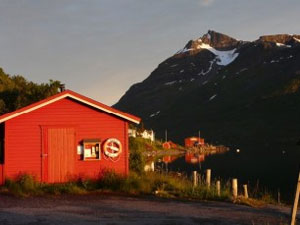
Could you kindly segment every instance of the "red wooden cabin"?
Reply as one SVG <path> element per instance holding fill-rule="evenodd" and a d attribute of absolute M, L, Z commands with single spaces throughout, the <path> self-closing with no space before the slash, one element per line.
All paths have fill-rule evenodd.
<path fill-rule="evenodd" d="M 189 138 L 185 138 L 185 147 L 194 147 L 199 145 L 201 146 L 205 144 L 205 142 L 203 138 L 195 137 L 187 137 Z"/>
<path fill-rule="evenodd" d="M 64 182 L 75 177 L 84 177 L 97 178 L 100 172 L 106 169 L 113 170 L 118 173 L 126 175 L 129 173 L 128 158 L 129 154 L 128 145 L 128 122 L 139 123 L 140 119 L 132 115 L 122 112 L 74 92 L 68 90 L 18 110 L 17 111 L 0 116 L 0 184 L 4 183 L 5 178 L 9 178 L 13 179 L 23 173 L 32 174 L 38 181 L 51 183 Z"/>

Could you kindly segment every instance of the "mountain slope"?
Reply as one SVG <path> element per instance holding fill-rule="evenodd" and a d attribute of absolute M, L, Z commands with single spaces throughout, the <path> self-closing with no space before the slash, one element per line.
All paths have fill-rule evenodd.
<path fill-rule="evenodd" d="M 163 137 L 164 129 L 168 129 L 169 138 L 181 142 L 183 138 L 190 135 L 195 135 L 199 129 L 204 137 L 212 142 L 225 144 L 232 147 L 241 146 L 279 146 L 284 147 L 293 145 L 300 137 L 300 107 L 299 103 L 300 97 L 300 35 L 275 35 L 263 36 L 252 42 L 239 41 L 226 35 L 211 30 L 202 37 L 193 41 L 189 41 L 185 47 L 159 65 L 143 82 L 133 85 L 114 107 L 136 114 L 142 118 L 146 127 L 152 128 L 157 131 L 157 136 Z"/>

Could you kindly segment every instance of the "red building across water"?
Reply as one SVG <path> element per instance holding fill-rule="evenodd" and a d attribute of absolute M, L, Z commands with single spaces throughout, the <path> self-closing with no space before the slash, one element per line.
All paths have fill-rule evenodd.
<path fill-rule="evenodd" d="M 193 147 L 201 145 L 199 146 L 201 146 L 205 144 L 204 138 L 194 137 L 187 137 L 189 138 L 185 138 L 185 147 Z"/>

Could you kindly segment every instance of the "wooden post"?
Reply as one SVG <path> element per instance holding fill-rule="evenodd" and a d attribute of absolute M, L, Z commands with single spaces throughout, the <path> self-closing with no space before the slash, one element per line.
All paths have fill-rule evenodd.
<path fill-rule="evenodd" d="M 234 178 L 233 180 L 232 178 L 232 193 L 234 198 L 237 198 L 238 192 L 238 180 Z"/>
<path fill-rule="evenodd" d="M 165 130 L 165 142 L 169 141 L 168 140 L 167 134 L 167 130 Z"/>
<path fill-rule="evenodd" d="M 219 197 L 221 195 L 220 191 L 221 193 L 220 189 L 221 189 L 220 185 L 221 187 L 220 182 L 219 180 L 216 182 L 217 194 Z"/>
<path fill-rule="evenodd" d="M 197 185 L 197 171 L 193 171 L 193 186 L 196 187 Z"/>
<path fill-rule="evenodd" d="M 206 172 L 206 184 L 208 188 L 210 188 L 211 180 L 211 169 L 207 169 Z"/>
<path fill-rule="evenodd" d="M 248 197 L 248 194 L 247 185 L 245 185 L 247 184 L 243 185 L 244 192 L 244 196 L 247 200 Z"/>
<path fill-rule="evenodd" d="M 281 204 L 281 198 L 280 193 L 280 189 L 278 189 L 277 196 L 278 205 L 279 204 Z"/>
<path fill-rule="evenodd" d="M 300 186 L 300 170 L 299 172 L 297 186 L 295 195 L 294 204 L 292 210 L 291 221 L 291 225 L 295 225 L 297 210 L 299 198 Z"/>

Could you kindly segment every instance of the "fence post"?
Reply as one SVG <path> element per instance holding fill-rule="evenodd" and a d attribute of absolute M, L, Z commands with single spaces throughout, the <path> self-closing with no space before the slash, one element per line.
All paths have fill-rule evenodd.
<path fill-rule="evenodd" d="M 193 186 L 196 187 L 197 185 L 197 171 L 193 171 Z"/>
<path fill-rule="evenodd" d="M 248 197 L 248 194 L 247 185 L 245 185 L 247 184 L 243 185 L 244 192 L 244 196 L 247 200 Z"/>
<path fill-rule="evenodd" d="M 297 186 L 295 195 L 294 204 L 292 210 L 291 221 L 291 225 L 295 225 L 297 210 L 299 198 L 300 186 L 300 170 L 299 172 Z"/>
<path fill-rule="evenodd" d="M 211 180 L 211 169 L 207 169 L 206 172 L 206 184 L 208 188 L 210 188 Z"/>
<path fill-rule="evenodd" d="M 232 178 L 232 190 L 233 198 L 236 199 L 238 194 L 238 181 L 235 177 L 233 180 Z"/>
<path fill-rule="evenodd" d="M 220 188 L 221 184 L 220 186 L 220 181 L 219 179 L 216 183 L 217 193 L 218 196 L 222 195 L 220 194 L 221 190 L 220 192 L 221 186 Z"/>

